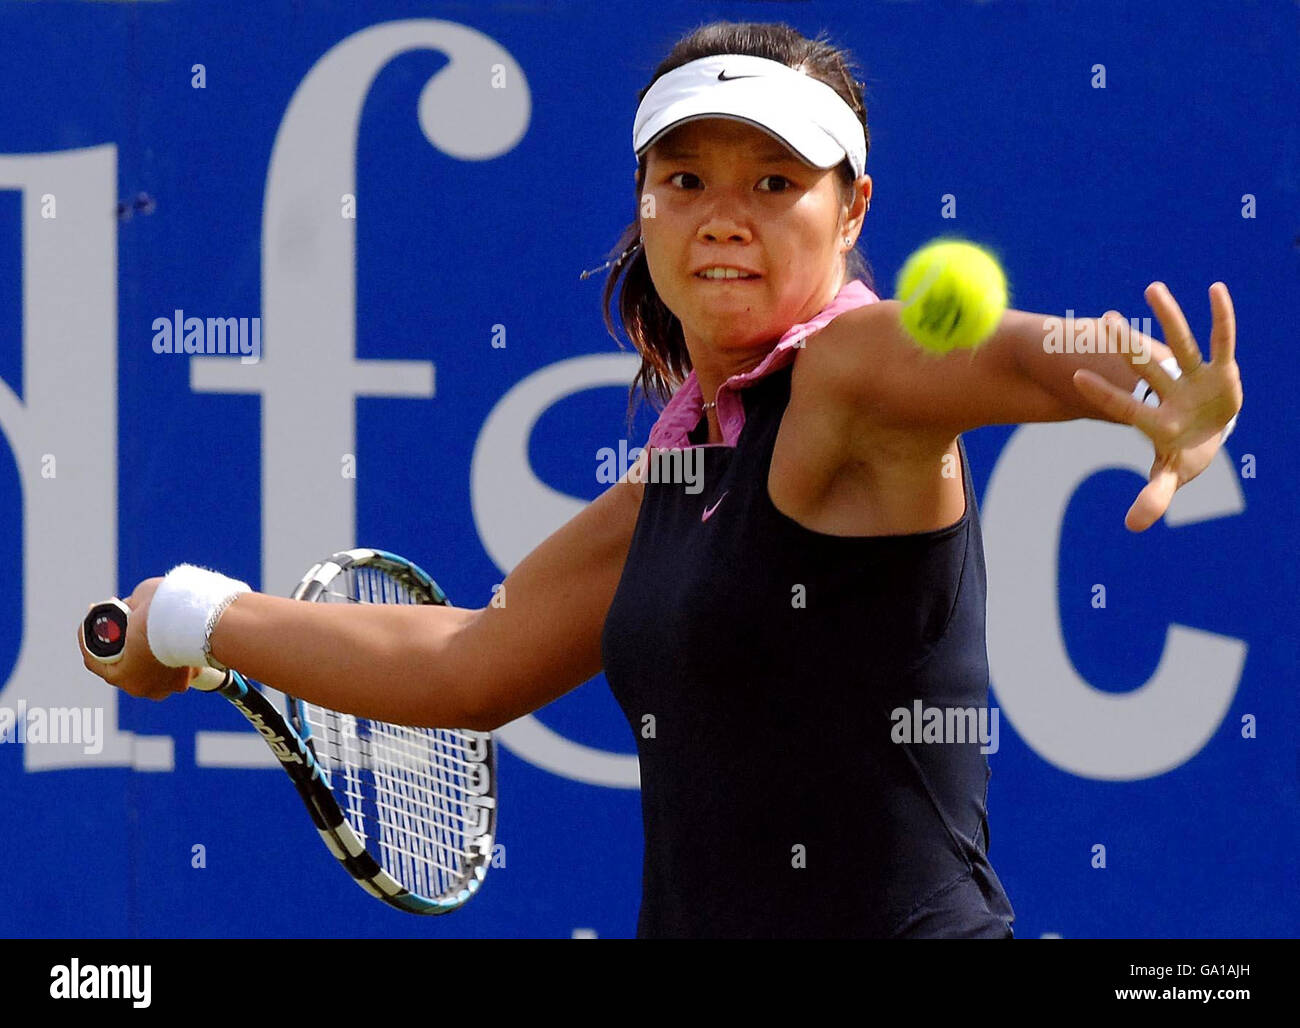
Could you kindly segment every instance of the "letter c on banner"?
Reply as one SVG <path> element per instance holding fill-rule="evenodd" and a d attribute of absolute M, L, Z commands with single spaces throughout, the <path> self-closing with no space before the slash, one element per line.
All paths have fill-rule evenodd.
<path fill-rule="evenodd" d="M 1243 640 L 1170 623 L 1159 664 L 1152 678 L 1134 691 L 1116 695 L 1096 689 L 1078 674 L 1068 656 L 1059 615 L 1059 557 L 1062 524 L 1067 504 L 1081 483 L 1098 471 L 1114 467 L 1132 470 L 1146 479 L 1151 459 L 1149 441 L 1133 428 L 1095 421 L 1029 425 L 1016 430 L 1000 454 L 981 505 L 988 585 L 987 639 L 992 682 L 1000 708 L 1022 738 L 1038 755 L 1057 767 L 1081 777 L 1115 781 L 1137 780 L 1165 773 L 1192 758 L 1207 743 L 1228 711 L 1242 674 L 1247 647 Z M 1240 513 L 1245 507 L 1240 485 L 1230 460 L 1222 452 L 1196 480 L 1178 492 L 1163 520 L 1172 528 Z M 1119 528 L 1123 510 L 1113 514 Z"/>

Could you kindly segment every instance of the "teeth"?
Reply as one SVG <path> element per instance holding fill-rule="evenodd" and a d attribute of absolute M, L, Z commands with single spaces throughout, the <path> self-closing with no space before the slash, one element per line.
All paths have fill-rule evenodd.
<path fill-rule="evenodd" d="M 746 273 L 742 273 L 733 268 L 710 268 L 698 273 L 698 277 L 702 277 L 710 279 L 721 279 L 751 278 L 756 277 Z"/>

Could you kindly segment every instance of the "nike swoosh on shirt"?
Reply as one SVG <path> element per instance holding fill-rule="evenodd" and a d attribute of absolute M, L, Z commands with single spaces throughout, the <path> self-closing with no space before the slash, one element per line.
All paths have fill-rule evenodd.
<path fill-rule="evenodd" d="M 706 507 L 702 513 L 701 518 L 702 522 L 707 521 L 720 504 L 729 490 L 723 493 L 721 497 L 710 507 Z"/>

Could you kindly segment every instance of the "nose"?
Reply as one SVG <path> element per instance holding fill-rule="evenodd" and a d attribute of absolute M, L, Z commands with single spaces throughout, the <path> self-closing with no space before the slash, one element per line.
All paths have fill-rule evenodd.
<path fill-rule="evenodd" d="M 751 232 L 737 221 L 720 215 L 714 215 L 701 224 L 697 234 L 699 240 L 713 243 L 724 242 L 749 243 L 752 238 Z"/>
<path fill-rule="evenodd" d="M 740 188 L 731 188 L 724 184 L 706 190 L 703 198 L 706 204 L 700 212 L 701 219 L 697 231 L 697 241 L 715 243 L 721 242 L 749 243 L 753 236 L 748 226 L 751 212 L 748 208 L 748 199 Z"/>

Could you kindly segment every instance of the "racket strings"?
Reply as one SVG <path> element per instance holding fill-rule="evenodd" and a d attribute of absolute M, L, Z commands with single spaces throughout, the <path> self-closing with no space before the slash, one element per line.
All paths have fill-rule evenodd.
<path fill-rule="evenodd" d="M 411 729 L 356 717 L 307 704 L 315 712 L 311 721 L 326 737 L 320 756 L 323 762 L 333 759 L 336 752 L 343 752 L 350 762 L 364 764 L 372 761 L 372 753 L 385 763 L 418 770 L 431 764 L 445 765 L 449 769 L 467 774 L 481 766 L 487 751 L 480 733 L 446 729 Z"/>
<path fill-rule="evenodd" d="M 302 707 L 319 764 L 353 831 L 388 873 L 410 891 L 434 898 L 461 890 L 483 855 L 472 847 L 488 823 L 483 814 L 488 770 L 483 762 L 488 751 L 483 734 L 447 729 L 412 728 L 357 717 L 304 703 Z M 379 569 L 364 566 L 343 571 L 322 595 L 324 602 L 377 603 L 426 603 L 428 598 Z"/>
<path fill-rule="evenodd" d="M 475 855 L 466 846 L 481 823 L 479 816 L 465 816 L 478 797 L 469 776 L 477 774 L 476 764 L 437 751 L 468 752 L 472 748 L 451 732 L 437 732 L 439 738 L 409 737 L 417 732 L 373 721 L 358 728 L 355 718 L 319 708 L 307 710 L 321 771 L 341 777 L 345 812 L 363 843 L 368 834 L 361 772 L 369 771 L 373 780 L 373 799 L 384 832 L 383 843 L 394 853 L 408 858 L 425 859 L 454 875 L 463 869 L 442 862 L 439 851 L 453 851 L 467 860 Z M 437 844 L 417 852 L 404 842 L 403 835 L 422 841 L 433 838 Z M 421 748 L 429 755 L 420 757 Z"/>

